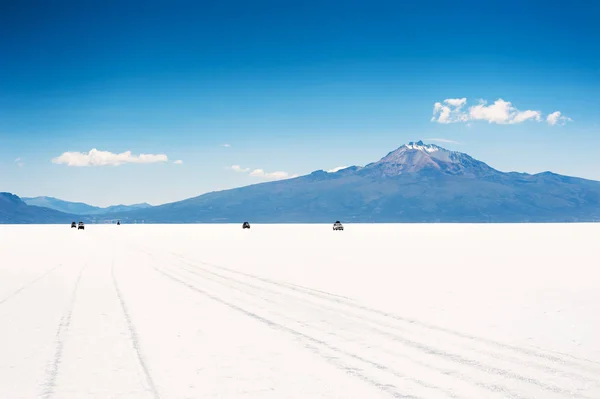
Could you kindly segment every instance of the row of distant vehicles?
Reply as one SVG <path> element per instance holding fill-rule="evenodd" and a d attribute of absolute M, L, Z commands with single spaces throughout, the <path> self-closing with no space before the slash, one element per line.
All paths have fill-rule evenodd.
<path fill-rule="evenodd" d="M 85 229 L 84 222 L 80 221 L 77 224 L 74 220 L 71 224 L 71 228 L 76 228 L 79 230 L 83 230 Z M 117 225 L 120 225 L 120 221 L 119 222 L 118 220 Z"/>
<path fill-rule="evenodd" d="M 333 226 L 333 230 L 336 231 L 342 231 L 345 229 L 340 221 L 336 221 Z M 250 229 L 250 225 L 247 221 L 243 223 L 243 229 Z"/>
<path fill-rule="evenodd" d="M 76 228 L 79 230 L 84 230 L 85 228 L 84 223 L 81 221 L 77 224 L 74 220 L 71 224 L 71 228 Z M 340 221 L 336 221 L 333 226 L 333 230 L 335 231 L 339 231 L 344 229 L 343 226 Z M 246 220 L 243 224 L 243 229 L 250 229 L 250 224 Z M 120 221 L 117 221 L 117 225 L 120 225 Z"/>
<path fill-rule="evenodd" d="M 71 228 L 77 228 L 79 230 L 81 229 L 82 231 L 85 227 L 84 226 L 84 223 L 80 221 L 77 225 L 77 223 L 73 221 L 71 224 Z"/>
<path fill-rule="evenodd" d="M 344 230 L 344 225 L 343 227 L 339 220 L 336 220 L 334 224 L 333 225 L 333 231 L 340 230 Z M 250 223 L 246 222 L 245 221 L 243 225 L 242 223 L 242 229 L 249 229 L 250 227 Z"/>

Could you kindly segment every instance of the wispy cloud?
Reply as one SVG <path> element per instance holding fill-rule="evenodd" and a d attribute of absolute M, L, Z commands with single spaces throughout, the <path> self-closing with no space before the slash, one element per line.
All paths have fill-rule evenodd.
<path fill-rule="evenodd" d="M 172 163 L 177 164 L 179 165 L 184 163 L 183 162 L 182 160 L 181 160 L 177 160 Z"/>
<path fill-rule="evenodd" d="M 18 167 L 23 167 L 24 165 L 24 163 L 20 157 L 19 157 L 14 160 L 14 163 L 16 163 Z"/>
<path fill-rule="evenodd" d="M 289 177 L 290 177 L 289 173 L 284 171 L 266 172 L 262 169 L 256 169 L 249 173 L 250 176 L 257 177 L 269 180 L 276 180 L 285 179 Z"/>
<path fill-rule="evenodd" d="M 459 144 L 461 144 L 458 142 L 453 140 L 441 138 L 426 138 L 425 140 L 436 142 L 446 143 Z"/>
<path fill-rule="evenodd" d="M 291 175 L 290 173 L 283 171 L 266 172 L 265 170 L 259 168 L 252 170 L 252 172 L 250 168 L 243 168 L 239 165 L 233 165 L 229 168 L 236 172 L 246 173 L 250 176 L 267 180 L 279 180 L 298 177 L 298 175 Z"/>
<path fill-rule="evenodd" d="M 246 173 L 250 171 L 250 168 L 243 168 L 239 165 L 233 165 L 230 167 L 233 171 L 238 172 Z"/>
<path fill-rule="evenodd" d="M 334 173 L 341 170 L 348 168 L 348 166 L 340 166 L 333 168 L 327 171 L 329 173 Z"/>
<path fill-rule="evenodd" d="M 232 146 L 229 144 L 222 144 L 222 147 L 229 148 Z"/>
<path fill-rule="evenodd" d="M 132 155 L 131 151 L 127 151 L 122 153 L 114 153 L 107 151 L 101 151 L 96 149 L 92 149 L 88 153 L 74 152 L 65 152 L 51 161 L 56 164 L 65 164 L 69 166 L 83 167 L 92 166 L 117 166 L 128 163 L 145 164 L 164 162 L 168 162 L 168 157 L 163 154 L 148 154 Z"/>
<path fill-rule="evenodd" d="M 567 121 L 568 122 L 573 120 L 570 117 L 562 116 L 560 111 L 556 111 L 548 115 L 546 119 L 548 124 L 552 126 L 557 125 L 565 125 Z"/>
<path fill-rule="evenodd" d="M 432 121 L 444 124 L 463 122 L 480 121 L 487 121 L 488 123 L 503 124 L 518 124 L 527 121 L 535 121 L 540 122 L 543 120 L 541 111 L 537 110 L 526 110 L 522 111 L 516 108 L 510 101 L 506 101 L 500 98 L 493 103 L 488 105 L 487 101 L 481 99 L 478 104 L 465 109 L 467 101 L 466 97 L 458 99 L 447 99 L 442 102 L 437 102 L 434 104 Z M 570 118 L 564 117 L 558 111 L 549 115 L 547 119 L 548 123 L 553 125 L 560 120 L 564 122 L 572 120 Z"/>

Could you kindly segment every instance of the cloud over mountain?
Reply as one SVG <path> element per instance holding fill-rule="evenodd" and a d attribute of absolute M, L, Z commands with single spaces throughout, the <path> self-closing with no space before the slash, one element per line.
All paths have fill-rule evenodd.
<path fill-rule="evenodd" d="M 455 144 L 460 144 L 459 142 L 454 140 L 441 138 L 427 138 L 426 140 L 434 142 L 446 143 Z"/>
<path fill-rule="evenodd" d="M 334 173 L 344 169 L 348 167 L 349 166 L 340 166 L 327 170 L 328 173 Z"/>
<path fill-rule="evenodd" d="M 271 180 L 275 180 L 284 179 L 290 177 L 289 173 L 284 171 L 266 172 L 262 169 L 254 169 L 250 174 L 250 176 L 263 178 L 264 179 Z"/>
<path fill-rule="evenodd" d="M 243 168 L 239 165 L 232 165 L 231 168 L 233 171 L 238 172 L 246 173 L 250 171 L 250 168 Z"/>
<path fill-rule="evenodd" d="M 299 175 L 290 175 L 288 172 L 282 171 L 267 172 L 264 170 L 259 168 L 252 170 L 252 172 L 250 168 L 243 168 L 239 165 L 233 165 L 229 168 L 236 172 L 244 173 L 248 173 L 250 176 L 260 178 L 266 180 L 278 180 L 297 177 Z"/>

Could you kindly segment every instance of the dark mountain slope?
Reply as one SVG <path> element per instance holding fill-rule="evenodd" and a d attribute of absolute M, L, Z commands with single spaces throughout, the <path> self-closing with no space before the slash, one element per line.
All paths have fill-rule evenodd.
<path fill-rule="evenodd" d="M 28 205 L 17 196 L 6 192 L 0 192 L 0 224 L 38 224 L 69 223 L 72 221 L 79 221 L 78 216 L 60 212 L 46 208 Z"/>
<path fill-rule="evenodd" d="M 186 200 L 142 210 L 113 214 L 125 220 L 142 220 L 146 222 L 175 223 L 202 222 L 241 222 L 245 220 L 267 223 L 316 222 L 331 222 L 335 220 L 367 222 L 533 222 L 600 221 L 600 182 L 558 175 L 548 172 L 533 175 L 522 173 L 503 173 L 465 154 L 447 150 L 441 147 L 418 142 L 407 144 L 388 154 L 380 160 L 362 167 L 355 166 L 332 173 L 318 171 L 297 178 L 266 183 L 206 194 Z"/>

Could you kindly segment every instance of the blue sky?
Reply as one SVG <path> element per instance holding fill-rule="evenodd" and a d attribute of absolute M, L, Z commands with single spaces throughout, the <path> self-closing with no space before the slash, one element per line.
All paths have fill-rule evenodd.
<path fill-rule="evenodd" d="M 406 142 L 420 139 L 467 153 L 499 169 L 533 173 L 549 171 L 600 180 L 600 55 L 600 4 L 591 1 L 509 2 L 434 1 L 406 4 L 396 1 L 302 1 L 126 2 L 63 1 L 28 4 L 3 2 L 0 14 L 0 189 L 24 196 L 46 195 L 103 206 L 118 203 L 164 203 L 218 190 L 324 169 L 373 162 Z M 89 163 L 91 149 L 98 149 L 93 166 L 75 166 Z M 555 117 L 550 124 L 547 116 L 557 111 L 570 120 Z M 139 154 L 153 154 L 142 162 L 119 162 L 136 160 Z"/>

